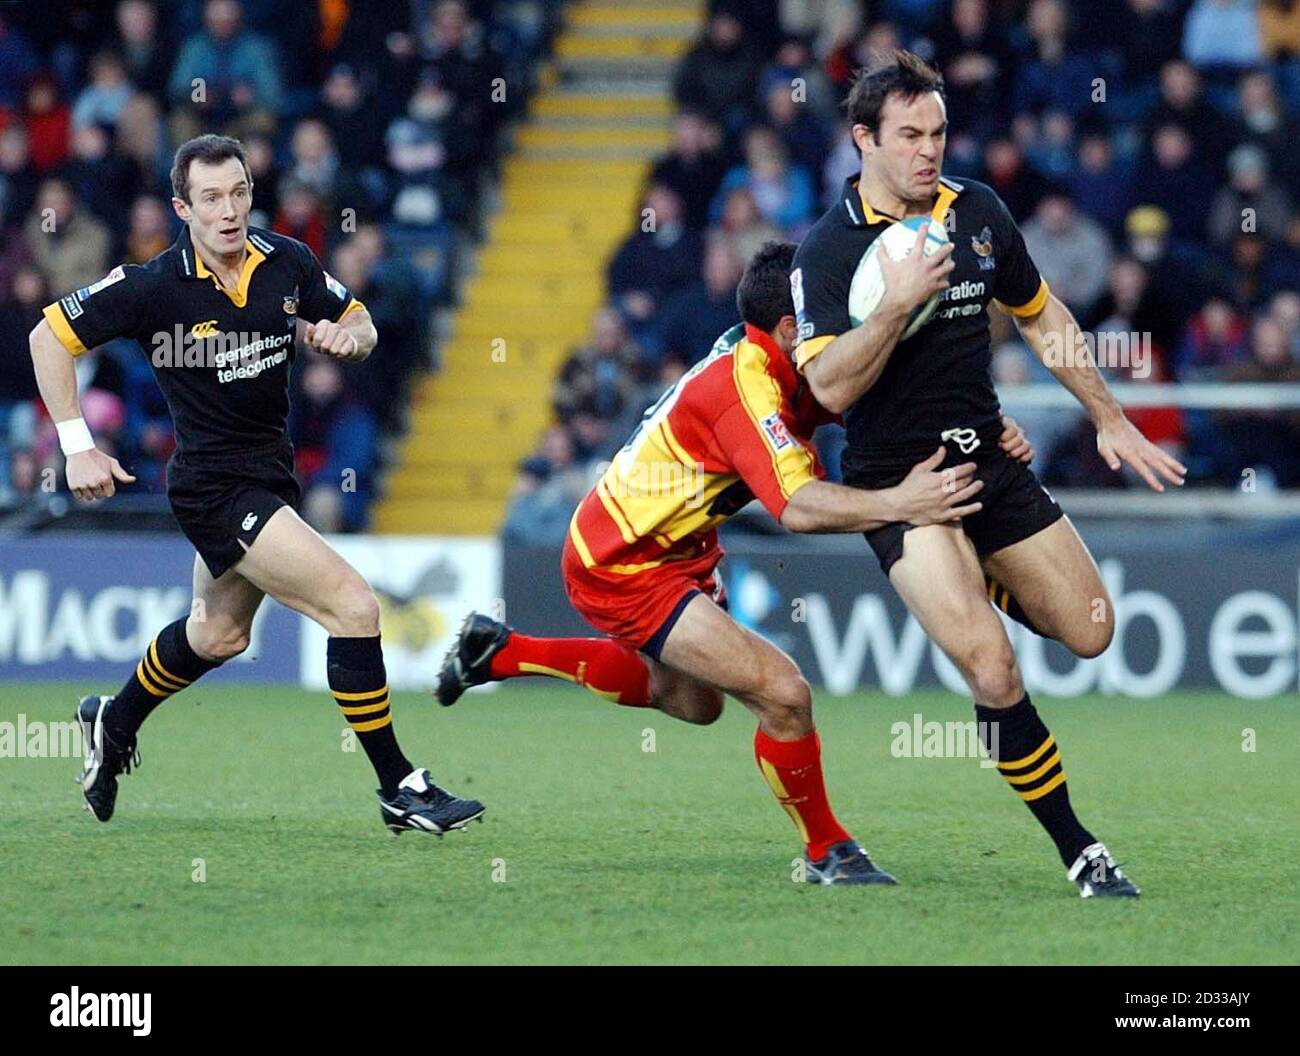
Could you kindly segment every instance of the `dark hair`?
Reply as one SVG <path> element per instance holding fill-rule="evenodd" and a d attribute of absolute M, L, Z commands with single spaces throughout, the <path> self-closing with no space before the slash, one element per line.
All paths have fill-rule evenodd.
<path fill-rule="evenodd" d="M 197 160 L 208 164 L 212 164 L 236 157 L 243 167 L 251 189 L 252 181 L 242 144 L 238 139 L 209 133 L 188 140 L 177 149 L 170 175 L 174 195 L 189 204 L 189 174 L 191 163 Z"/>
<path fill-rule="evenodd" d="M 770 241 L 763 244 L 748 263 L 737 288 L 736 301 L 738 311 L 743 321 L 769 333 L 775 329 L 782 317 L 795 315 L 790 283 L 790 275 L 796 248 L 793 243 Z"/>
<path fill-rule="evenodd" d="M 873 138 L 879 145 L 880 114 L 890 95 L 899 95 L 908 103 L 920 96 L 935 91 L 944 96 L 944 80 L 940 73 L 915 54 L 904 50 L 877 52 L 868 66 L 858 72 L 848 94 L 845 107 L 850 123 L 866 125 L 871 130 Z"/>

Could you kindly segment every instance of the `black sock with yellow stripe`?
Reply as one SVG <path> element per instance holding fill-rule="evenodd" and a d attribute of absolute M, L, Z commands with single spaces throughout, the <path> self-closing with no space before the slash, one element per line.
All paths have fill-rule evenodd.
<path fill-rule="evenodd" d="M 389 799 L 396 795 L 399 783 L 414 769 L 400 749 L 393 730 L 389 702 L 389 694 L 380 636 L 349 638 L 329 637 L 327 647 L 327 670 L 329 686 L 343 714 L 360 742 L 377 774 L 384 796 Z"/>
<path fill-rule="evenodd" d="M 105 724 L 112 739 L 124 746 L 134 742 L 138 729 L 157 706 L 221 663 L 201 657 L 191 647 L 186 634 L 187 618 L 183 617 L 161 630 L 151 643 L 131 677 L 114 699 L 113 705 L 105 713 Z"/>
<path fill-rule="evenodd" d="M 1000 709 L 975 705 L 979 732 L 985 747 L 1012 788 L 1023 800 L 1054 841 L 1065 865 L 1071 866 L 1082 850 L 1097 841 L 1080 823 L 1071 807 L 1059 749 L 1027 695 L 1012 708 Z"/>
<path fill-rule="evenodd" d="M 1035 625 L 1012 594 L 994 578 L 986 574 L 985 577 L 987 593 L 993 605 L 1005 613 L 1013 620 L 1028 628 L 1041 637 L 1048 638 L 1052 637 Z"/>

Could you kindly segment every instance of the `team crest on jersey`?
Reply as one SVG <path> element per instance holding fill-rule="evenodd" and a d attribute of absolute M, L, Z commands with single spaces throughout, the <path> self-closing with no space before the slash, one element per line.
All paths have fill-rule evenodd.
<path fill-rule="evenodd" d="M 286 314 L 291 315 L 296 315 L 298 310 L 298 291 L 296 287 L 292 295 L 284 297 L 283 304 L 283 309 Z"/>
<path fill-rule="evenodd" d="M 774 451 L 778 452 L 789 446 L 794 442 L 789 433 L 788 429 L 779 412 L 773 412 L 772 414 L 761 420 L 760 424 L 764 434 Z"/>
<path fill-rule="evenodd" d="M 990 227 L 986 225 L 977 236 L 972 236 L 971 242 L 972 248 L 978 258 L 979 267 L 983 270 L 991 270 L 997 266 L 993 254 L 992 233 Z"/>

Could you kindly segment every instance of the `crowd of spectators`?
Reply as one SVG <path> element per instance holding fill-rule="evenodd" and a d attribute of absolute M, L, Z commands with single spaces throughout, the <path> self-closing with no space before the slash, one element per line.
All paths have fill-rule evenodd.
<path fill-rule="evenodd" d="M 608 264 L 608 300 L 588 345 L 576 350 L 565 376 L 596 379 L 577 395 L 571 380 L 562 381 L 555 398 L 556 422 L 519 476 L 514 530 L 545 536 L 548 504 L 577 487 L 583 460 L 607 458 L 641 408 L 710 349 L 713 338 L 737 320 L 731 294 L 746 259 L 765 238 L 799 239 L 860 166 L 839 102 L 873 51 L 905 46 L 932 61 L 945 76 L 949 125 L 945 173 L 986 181 L 1004 198 L 1045 278 L 1088 331 L 1149 335 L 1147 370 L 1107 370 L 1112 380 L 1296 381 L 1300 373 L 1300 2 L 1282 0 L 714 0 L 704 32 L 676 68 L 672 147 L 650 170 L 642 205 L 657 222 L 638 225 Z M 1216 411 L 1136 407 L 1131 415 L 1156 441 L 1188 461 L 1193 482 L 1239 483 L 1247 467 L 1256 486 L 1300 487 L 1300 412 L 1285 410 Z M 1080 416 L 1029 411 L 1022 415 L 1038 450 L 1037 470 L 1053 484 L 1125 486 L 1098 461 Z M 1012 384 L 1051 378 L 1020 343 L 1006 318 L 994 311 L 995 374 L 1013 408 Z"/>
<path fill-rule="evenodd" d="M 173 151 L 183 139 L 207 131 L 237 135 L 245 145 L 254 182 L 252 224 L 301 239 L 367 305 L 379 332 L 381 352 L 359 368 L 313 357 L 295 370 L 291 430 L 312 521 L 325 529 L 364 528 L 385 432 L 398 427 L 406 378 L 430 362 L 430 312 L 451 300 L 454 253 L 478 228 L 482 179 L 494 164 L 498 131 L 523 103 L 534 62 L 554 27 L 558 0 L 340 0 L 334 4 L 269 0 L 70 0 L 51 9 L 41 4 L 6 5 L 0 12 L 0 510 L 30 501 L 57 464 L 57 439 L 36 393 L 26 337 L 51 299 L 95 282 L 117 263 L 142 263 L 167 247 L 179 232 L 168 175 Z M 115 454 L 141 481 L 132 490 L 160 491 L 174 441 L 167 409 L 137 344 L 118 340 L 78 357 L 84 414 L 101 447 Z"/>

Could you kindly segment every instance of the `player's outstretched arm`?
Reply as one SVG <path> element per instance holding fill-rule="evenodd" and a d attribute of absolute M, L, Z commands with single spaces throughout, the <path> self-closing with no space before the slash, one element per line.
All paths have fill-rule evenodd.
<path fill-rule="evenodd" d="M 913 309 L 947 286 L 949 274 L 953 268 L 951 242 L 928 256 L 923 251 L 929 224 L 921 224 L 913 249 L 901 261 L 894 261 L 886 251 L 879 255 L 886 290 L 880 304 L 862 324 L 838 336 L 804 366 L 804 374 L 817 401 L 832 413 L 841 414 L 874 385 L 905 327 Z"/>
<path fill-rule="evenodd" d="M 1187 467 L 1146 439 L 1126 417 L 1122 407 L 1110 392 L 1087 347 L 1078 340 L 1080 330 L 1069 309 L 1053 295 L 1049 295 L 1042 311 L 1035 316 L 1015 319 L 1018 329 L 1033 352 L 1065 387 L 1080 401 L 1096 427 L 1098 450 L 1112 471 L 1119 471 L 1122 462 L 1130 465 L 1154 491 L 1161 492 L 1165 489 L 1161 479 L 1180 487 L 1184 482 Z"/>
<path fill-rule="evenodd" d="M 978 512 L 983 504 L 971 501 L 983 487 L 983 483 L 973 479 L 975 464 L 969 462 L 953 467 L 940 469 L 946 450 L 941 446 L 932 456 L 914 466 L 905 479 L 892 489 L 864 490 L 812 479 L 793 493 L 781 516 L 781 524 L 790 531 L 804 533 L 824 533 L 869 531 L 894 522 L 905 522 L 918 525 L 955 521 Z"/>
<path fill-rule="evenodd" d="M 307 324 L 304 339 L 307 345 L 328 356 L 347 362 L 359 362 L 367 358 L 377 343 L 378 335 L 368 311 L 362 307 L 349 312 L 337 323 L 326 320 Z"/>
<path fill-rule="evenodd" d="M 66 475 L 69 489 L 79 498 L 86 501 L 111 497 L 115 492 L 115 482 L 132 483 L 137 479 L 125 471 L 116 459 L 97 449 L 80 412 L 74 360 L 44 318 L 29 334 L 30 350 L 39 391 L 59 434 L 60 445 L 66 457 Z"/>

